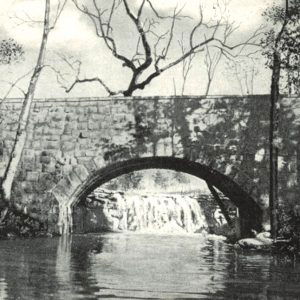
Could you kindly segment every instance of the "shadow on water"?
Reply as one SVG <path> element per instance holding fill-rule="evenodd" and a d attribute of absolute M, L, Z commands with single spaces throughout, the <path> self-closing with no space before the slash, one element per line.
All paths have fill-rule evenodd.
<path fill-rule="evenodd" d="M 300 291 L 300 267 L 299 263 L 270 256 L 266 254 L 248 253 L 236 253 L 232 247 L 219 240 L 211 240 L 195 235 L 110 234 L 101 234 L 75 235 L 70 237 L 31 239 L 0 242 L 0 299 L 92 299 L 107 298 L 130 299 L 280 299 L 299 299 Z"/>

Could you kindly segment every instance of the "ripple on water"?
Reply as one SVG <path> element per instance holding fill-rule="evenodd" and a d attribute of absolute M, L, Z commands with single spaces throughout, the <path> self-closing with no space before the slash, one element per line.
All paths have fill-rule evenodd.
<path fill-rule="evenodd" d="M 260 254 L 250 254 L 236 253 L 232 247 L 221 240 L 210 240 L 199 235 L 114 234 L 90 234 L 86 235 L 76 235 L 70 238 L 63 238 L 5 241 L 0 241 L 0 299 L 95 299 L 102 298 L 135 299 L 250 299 L 300 299 L 300 268 L 298 263 Z"/>

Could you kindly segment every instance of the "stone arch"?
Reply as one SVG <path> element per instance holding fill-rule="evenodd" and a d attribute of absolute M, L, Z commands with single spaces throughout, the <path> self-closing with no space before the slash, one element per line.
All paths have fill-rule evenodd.
<path fill-rule="evenodd" d="M 86 197 L 97 187 L 115 178 L 124 174 L 139 170 L 156 168 L 163 169 L 168 169 L 181 172 L 192 175 L 204 180 L 219 190 L 233 202 L 238 207 L 241 221 L 240 227 L 242 236 L 248 236 L 253 228 L 260 232 L 262 223 L 262 210 L 250 195 L 239 185 L 229 177 L 203 164 L 185 159 L 172 157 L 165 157 L 148 157 L 131 159 L 108 164 L 103 161 L 98 166 L 85 166 L 79 165 L 74 168 L 67 177 L 61 180 L 53 192 L 60 203 L 60 221 L 58 225 L 60 233 L 67 233 L 72 226 L 72 208 L 82 199 Z"/>

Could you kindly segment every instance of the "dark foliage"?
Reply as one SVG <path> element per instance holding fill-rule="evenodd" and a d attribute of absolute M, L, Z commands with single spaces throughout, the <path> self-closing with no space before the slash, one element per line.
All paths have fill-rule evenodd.
<path fill-rule="evenodd" d="M 30 237 L 45 236 L 47 235 L 47 231 L 44 225 L 38 221 L 31 218 L 23 214 L 13 211 L 9 209 L 5 214 L 5 217 L 2 216 L 0 224 L 0 239 L 10 239 L 18 237 Z M 1 210 L 1 215 L 3 212 Z"/>
<path fill-rule="evenodd" d="M 280 52 L 281 68 L 281 86 L 282 92 L 290 94 L 300 94 L 300 2 L 298 1 L 290 1 L 287 15 L 284 8 L 280 6 L 273 6 L 265 11 L 264 14 L 268 22 L 272 24 L 272 28 L 267 32 L 262 40 L 262 45 L 264 49 L 263 53 L 267 59 L 267 66 L 273 70 L 273 55 L 274 51 Z M 276 28 L 283 24 L 285 22 L 287 22 L 278 44 L 276 45 L 276 41 L 277 33 Z"/>
<path fill-rule="evenodd" d="M 24 53 L 23 47 L 14 40 L 10 38 L 11 39 L 3 39 L 0 43 L 0 64 L 4 64 L 5 65 L 10 64 L 13 62 L 17 62 L 23 59 Z"/>
<path fill-rule="evenodd" d="M 279 237 L 277 244 L 277 250 L 282 253 L 286 253 L 294 255 L 300 256 L 300 216 L 299 212 L 295 209 L 288 209 L 281 206 L 279 213 L 279 222 L 280 226 L 279 231 Z"/>

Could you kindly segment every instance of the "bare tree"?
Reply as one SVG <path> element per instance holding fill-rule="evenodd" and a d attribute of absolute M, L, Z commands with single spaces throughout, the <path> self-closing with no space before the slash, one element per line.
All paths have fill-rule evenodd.
<path fill-rule="evenodd" d="M 195 57 L 195 53 L 194 53 L 182 60 L 182 80 L 181 95 L 184 95 L 185 88 L 188 77 L 193 65 L 192 63 Z M 183 35 L 180 41 L 179 39 L 178 41 L 181 51 L 181 53 L 183 56 L 186 51 L 186 48 L 184 44 L 184 42 Z"/>
<path fill-rule="evenodd" d="M 225 19 L 221 16 L 215 20 L 204 21 L 203 10 L 201 5 L 199 9 L 199 20 L 191 28 L 186 45 L 178 56 L 171 59 L 175 32 L 175 25 L 183 19 L 187 19 L 191 22 L 190 17 L 182 15 L 183 8 L 174 7 L 172 15 L 166 16 L 161 15 L 154 5 L 151 0 L 141 0 L 139 5 L 135 9 L 129 5 L 128 0 L 113 0 L 109 8 L 95 0 L 88 6 L 84 4 L 80 4 L 77 0 L 72 0 L 76 7 L 80 11 L 89 18 L 95 29 L 95 33 L 104 43 L 106 47 L 115 58 L 121 62 L 123 67 L 128 68 L 131 72 L 131 76 L 128 84 L 126 88 L 115 91 L 110 88 L 101 78 L 97 77 L 88 78 L 80 76 L 79 71 L 74 81 L 68 88 L 65 83 L 64 85 L 66 92 L 70 92 L 78 83 L 97 82 L 104 88 L 109 95 L 123 94 L 125 96 L 129 96 L 137 90 L 143 90 L 154 79 L 163 73 L 194 55 L 205 50 L 206 46 L 214 47 L 222 52 L 222 55 L 234 56 L 242 52 L 247 45 L 258 46 L 257 40 L 261 33 L 262 28 L 258 28 L 249 38 L 242 42 L 231 45 L 229 42 L 223 39 L 226 29 L 228 25 Z M 121 42 L 117 40 L 115 27 L 117 27 L 115 23 L 122 18 L 122 25 L 126 19 L 134 26 L 136 33 L 136 46 L 130 47 L 131 55 L 125 55 L 123 50 L 128 50 L 126 45 L 120 46 Z M 165 32 L 161 33 L 158 29 L 163 22 L 169 22 L 169 29 Z M 118 13 L 118 18 L 113 17 Z M 125 17 L 120 18 L 120 14 Z"/>
<path fill-rule="evenodd" d="M 226 52 L 228 51 L 224 51 L 224 48 L 216 47 L 210 47 L 208 43 L 205 46 L 205 51 L 204 64 L 206 71 L 207 77 L 207 81 L 204 95 L 206 96 L 209 94 L 211 86 L 213 80 L 218 66 L 224 56 L 228 61 L 233 59 L 238 55 Z M 228 7 L 228 1 L 224 0 L 224 5 L 220 5 L 218 0 L 215 8 L 219 10 L 219 14 L 221 14 L 224 21 L 224 30 L 220 34 L 220 39 L 225 46 L 228 40 L 233 33 L 240 27 L 236 26 L 234 22 L 230 21 Z"/>
<path fill-rule="evenodd" d="M 34 96 L 39 77 L 44 66 L 47 42 L 50 33 L 54 28 L 59 18 L 66 3 L 66 0 L 58 2 L 57 9 L 53 21 L 50 23 L 50 5 L 51 0 L 45 0 L 45 10 L 43 26 L 43 33 L 38 58 L 34 69 L 33 69 L 29 84 L 22 105 L 18 121 L 18 126 L 13 146 L 1 182 L 1 197 L 6 203 L 8 205 L 21 212 L 22 208 L 11 202 L 11 196 L 12 184 L 18 169 L 22 154 L 25 145 L 27 134 L 27 128 L 30 112 L 31 105 L 34 98 Z"/>
<path fill-rule="evenodd" d="M 240 94 L 243 95 L 250 95 L 254 93 L 255 79 L 258 74 L 258 71 L 257 58 L 253 57 L 240 57 L 240 58 L 229 60 L 226 61 L 227 67 L 226 73 L 234 77 L 237 82 L 239 86 Z"/>

